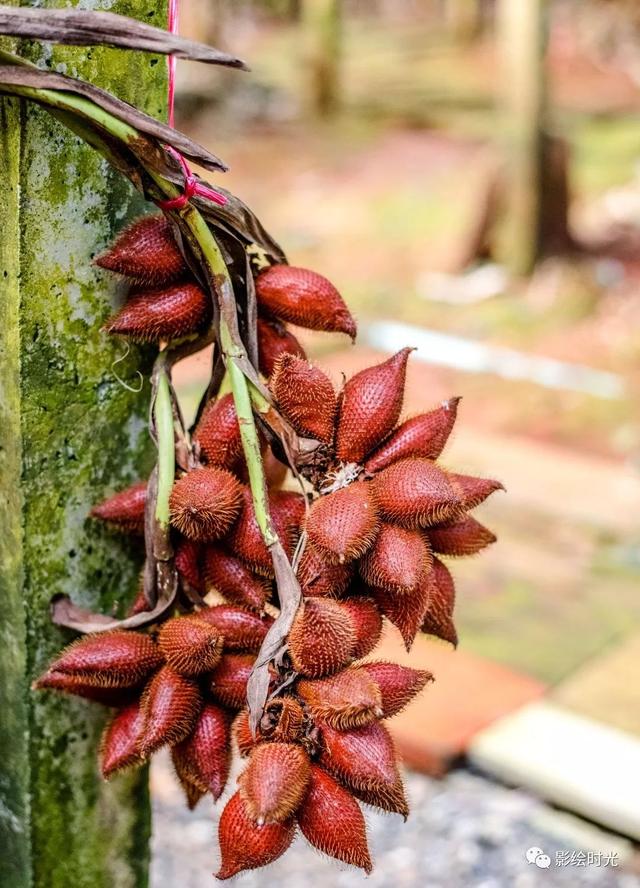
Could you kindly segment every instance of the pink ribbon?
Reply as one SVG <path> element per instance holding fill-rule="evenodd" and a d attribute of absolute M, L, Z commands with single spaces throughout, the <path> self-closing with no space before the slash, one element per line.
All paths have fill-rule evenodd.
<path fill-rule="evenodd" d="M 220 205 L 225 205 L 227 201 L 226 197 L 213 189 L 198 182 L 182 154 L 172 147 L 167 145 L 167 150 L 177 159 L 181 166 L 184 174 L 184 186 L 182 194 L 174 198 L 155 202 L 162 210 L 182 209 L 194 195 L 198 195 Z M 168 55 L 168 118 L 170 127 L 174 127 L 175 83 L 176 69 L 176 58 L 172 55 Z M 173 34 L 177 33 L 178 27 L 178 0 L 169 0 L 168 9 L 168 31 Z"/>

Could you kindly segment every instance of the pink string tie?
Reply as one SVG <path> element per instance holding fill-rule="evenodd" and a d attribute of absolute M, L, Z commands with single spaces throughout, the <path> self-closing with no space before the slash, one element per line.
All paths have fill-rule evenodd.
<path fill-rule="evenodd" d="M 182 194 L 167 200 L 156 201 L 157 206 L 164 210 L 183 209 L 191 198 L 196 195 L 201 196 L 223 207 L 227 202 L 227 198 L 212 188 L 198 182 L 182 154 L 171 146 L 166 146 L 167 150 L 179 161 L 185 177 L 183 190 Z M 174 108 L 175 88 L 176 58 L 170 54 L 168 58 L 168 117 L 170 126 L 174 128 Z M 168 15 L 168 31 L 173 34 L 177 33 L 178 23 L 178 0 L 169 0 Z"/>

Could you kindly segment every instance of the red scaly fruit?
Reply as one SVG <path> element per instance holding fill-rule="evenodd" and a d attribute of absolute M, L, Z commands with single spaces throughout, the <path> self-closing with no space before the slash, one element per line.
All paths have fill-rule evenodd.
<path fill-rule="evenodd" d="M 298 566 L 297 576 L 304 596 L 327 597 L 340 597 L 347 589 L 353 577 L 354 571 L 354 562 L 344 563 L 329 563 L 308 540 Z"/>
<path fill-rule="evenodd" d="M 202 594 L 206 591 L 201 570 L 202 548 L 199 544 L 191 540 L 186 539 L 182 539 L 176 544 L 174 562 L 175 566 L 182 580 L 187 582 L 195 591 Z"/>
<path fill-rule="evenodd" d="M 270 553 L 264 542 L 260 529 L 256 520 L 250 488 L 245 487 L 242 492 L 242 504 L 239 517 L 228 535 L 227 542 L 234 553 L 258 573 L 267 577 L 273 577 L 273 566 Z M 304 500 L 301 495 L 283 491 L 275 491 L 269 495 L 269 506 L 273 526 L 286 552 L 292 555 L 301 518 L 304 511 Z"/>
<path fill-rule="evenodd" d="M 333 439 L 337 406 L 337 400 L 331 381 L 323 372 L 306 361 L 290 354 L 284 354 L 279 358 L 270 382 L 270 388 L 280 409 L 291 423 L 298 434 L 330 444 Z"/>
<path fill-rule="evenodd" d="M 267 616 L 262 617 L 252 612 L 230 605 L 216 605 L 211 607 L 200 610 L 197 615 L 198 619 L 206 622 L 224 637 L 224 650 L 254 652 L 258 651 L 274 619 Z"/>
<path fill-rule="evenodd" d="M 243 488 L 235 476 L 226 470 L 217 468 L 199 468 L 187 473 L 174 483 L 169 502 L 172 524 L 189 539 L 203 541 L 218 539 L 226 533 L 240 512 Z"/>
<path fill-rule="evenodd" d="M 167 665 L 159 670 L 146 687 L 141 699 L 141 703 L 144 719 L 144 725 L 138 747 L 141 756 L 146 758 L 165 745 L 175 745 L 187 737 L 193 729 L 203 704 L 202 698 L 197 683 L 175 672 Z"/>
<path fill-rule="evenodd" d="M 365 656 L 373 650 L 379 641 L 382 630 L 382 617 L 375 601 L 369 597 L 350 597 L 341 602 L 342 605 L 350 615 L 352 619 L 355 633 L 355 645 L 353 649 L 353 659 L 359 659 Z"/>
<path fill-rule="evenodd" d="M 210 401 L 205 408 L 193 434 L 193 442 L 199 445 L 201 456 L 208 465 L 231 469 L 242 454 L 242 444 L 239 425 L 232 394 L 227 394 L 215 401 Z"/>
<path fill-rule="evenodd" d="M 376 541 L 359 563 L 359 571 L 366 583 L 372 586 L 402 593 L 409 594 L 419 586 L 429 570 L 432 562 L 432 557 L 428 542 L 423 532 L 382 522 Z"/>
<path fill-rule="evenodd" d="M 87 685 L 106 688 L 124 688 L 136 686 L 162 664 L 163 658 L 158 647 L 149 636 L 140 633 L 123 630 L 115 630 L 107 632 L 88 635 L 73 642 L 62 653 L 49 667 L 48 673 L 64 673 L 78 679 Z"/>
<path fill-rule="evenodd" d="M 224 654 L 218 665 L 209 677 L 209 691 L 215 700 L 231 709 L 242 709 L 246 704 L 246 687 L 255 659 L 254 655 L 242 653 Z"/>
<path fill-rule="evenodd" d="M 457 633 L 453 621 L 453 613 L 455 601 L 455 587 L 453 579 L 448 569 L 439 559 L 435 558 L 429 580 L 430 587 L 428 604 L 421 628 L 423 633 L 435 636 L 457 647 L 458 641 Z"/>
<path fill-rule="evenodd" d="M 405 348 L 383 363 L 362 370 L 346 382 L 340 397 L 339 417 L 336 435 L 336 454 L 338 459 L 344 462 L 362 463 L 369 452 L 390 433 L 397 422 L 402 408 L 407 361 L 412 349 Z"/>
<path fill-rule="evenodd" d="M 238 791 L 226 804 L 219 821 L 219 841 L 221 853 L 221 866 L 215 877 L 221 880 L 229 878 L 244 870 L 256 869 L 272 862 L 282 855 L 289 847 L 295 835 L 295 822 L 293 818 L 283 823 L 257 825 L 248 812 Z"/>
<path fill-rule="evenodd" d="M 104 705 L 112 707 L 122 707 L 130 703 L 136 691 L 131 688 L 118 688 L 98 686 L 84 680 L 80 677 L 50 669 L 32 683 L 32 690 L 54 690 Z"/>
<path fill-rule="evenodd" d="M 369 662 L 362 665 L 361 669 L 365 670 L 369 677 L 377 686 L 381 696 L 382 718 L 389 718 L 397 714 L 424 688 L 426 684 L 434 680 L 432 674 L 425 670 L 419 670 L 389 662 Z"/>
<path fill-rule="evenodd" d="M 381 514 L 386 520 L 410 527 L 423 527 L 458 517 L 462 510 L 462 505 L 455 489 L 445 473 L 439 467 L 429 460 L 421 458 L 409 458 L 393 464 L 376 475 L 370 483 Z"/>
<path fill-rule="evenodd" d="M 356 482 L 316 499 L 311 506 L 306 524 L 308 535 L 312 543 L 329 561 L 343 563 L 362 557 L 374 542 L 379 529 L 378 510 L 376 503 L 370 494 L 368 483 Z"/>
<path fill-rule="evenodd" d="M 305 360 L 306 353 L 294 335 L 280 322 L 276 319 L 270 319 L 258 318 L 257 325 L 259 360 L 259 370 L 267 378 L 271 376 L 280 357 L 285 354 L 292 354 Z"/>
<path fill-rule="evenodd" d="M 169 619 L 161 627 L 158 637 L 158 644 L 169 666 L 180 675 L 191 677 L 213 670 L 221 658 L 224 644 L 224 639 L 219 630 L 196 614 Z"/>
<path fill-rule="evenodd" d="M 369 473 L 375 473 L 400 460 L 409 457 L 422 457 L 435 460 L 440 456 L 455 424 L 460 397 L 456 397 L 443 402 L 437 409 L 404 421 L 369 458 L 365 463 L 365 470 Z"/>
<path fill-rule="evenodd" d="M 210 319 L 211 311 L 210 301 L 205 292 L 194 282 L 182 282 L 162 288 L 132 294 L 118 312 L 107 321 L 104 328 L 110 334 L 123 335 L 138 342 L 155 342 L 177 339 L 203 328 Z"/>
<path fill-rule="evenodd" d="M 236 604 L 261 612 L 271 593 L 271 585 L 270 581 L 252 572 L 244 563 L 220 546 L 212 545 L 206 547 L 204 555 L 204 565 L 205 587 L 207 592 L 216 590 L 227 599 Z"/>
<path fill-rule="evenodd" d="M 295 670 L 305 676 L 317 678 L 331 674 L 343 668 L 351 662 L 356 641 L 354 619 L 343 603 L 325 598 L 305 598 L 293 622 L 288 639 L 289 652 Z"/>
<path fill-rule="evenodd" d="M 288 467 L 276 457 L 270 448 L 266 447 L 263 453 L 263 467 L 267 486 L 270 491 L 276 491 L 281 487 L 285 480 L 288 471 Z"/>
<path fill-rule="evenodd" d="M 269 493 L 269 504 L 271 516 L 283 544 L 287 550 L 287 544 L 292 553 L 298 539 L 305 514 L 305 498 L 302 494 L 285 490 L 276 490 Z"/>
<path fill-rule="evenodd" d="M 146 597 L 144 586 L 144 574 L 142 574 L 139 580 L 135 597 L 127 610 L 126 615 L 128 616 L 132 616 L 149 611 L 150 607 Z"/>
<path fill-rule="evenodd" d="M 246 709 L 239 712 L 233 723 L 232 730 L 233 739 L 234 738 L 241 756 L 246 757 L 252 750 L 256 742 L 251 730 L 249 720 L 249 713 Z"/>
<path fill-rule="evenodd" d="M 354 320 L 338 291 L 326 278 L 310 270 L 284 265 L 274 265 L 260 272 L 256 280 L 256 293 L 259 306 L 272 315 L 305 328 L 324 331 L 343 332 L 355 339 L 357 327 Z"/>
<path fill-rule="evenodd" d="M 250 817 L 260 825 L 276 822 L 281 823 L 289 819 L 298 808 L 306 792 L 310 775 L 310 766 L 309 757 L 301 745 L 293 743 L 269 742 L 257 744 L 251 752 L 248 765 L 238 780 L 239 790 Z"/>
<path fill-rule="evenodd" d="M 142 760 L 138 750 L 138 743 L 142 734 L 144 720 L 139 700 L 119 709 L 104 729 L 99 748 L 99 759 L 102 776 L 107 779 L 118 771 L 140 764 Z"/>
<path fill-rule="evenodd" d="M 164 216 L 153 214 L 136 220 L 121 231 L 112 246 L 95 260 L 95 264 L 102 268 L 124 275 L 137 284 L 147 286 L 158 286 L 172 282 L 187 273 L 188 268 L 175 240 L 170 223 Z"/>
<path fill-rule="evenodd" d="M 190 783 L 203 793 L 210 792 L 216 802 L 221 795 L 228 779 L 230 764 L 230 721 L 229 714 L 219 707 L 211 703 L 204 704 L 192 733 L 184 740 L 172 748 L 172 757 L 175 769 L 183 782 Z"/>
<path fill-rule="evenodd" d="M 174 768 L 175 774 L 184 792 L 187 806 L 190 811 L 194 810 L 200 801 L 206 794 L 199 789 L 196 785 L 189 780 L 188 775 L 180 771 L 174 760 Z"/>
<path fill-rule="evenodd" d="M 367 802 L 388 811 L 402 814 L 406 818 L 408 809 L 401 777 L 398 768 L 394 746 L 388 731 L 378 721 L 363 727 L 348 731 L 338 731 L 327 725 L 321 725 L 323 749 L 317 762 L 355 795 Z"/>
<path fill-rule="evenodd" d="M 360 807 L 350 793 L 342 787 L 325 771 L 317 765 L 312 765 L 309 788 L 297 815 L 298 824 L 302 833 L 310 844 L 324 853 L 340 861 L 361 868 L 369 875 L 372 868 L 367 842 L 365 821 Z"/>
<path fill-rule="evenodd" d="M 494 534 L 471 516 L 467 515 L 460 520 L 445 523 L 429 528 L 428 534 L 432 549 L 435 553 L 452 556 L 462 556 L 473 555 L 497 540 Z"/>
<path fill-rule="evenodd" d="M 259 724 L 259 733 L 261 738 L 274 742 L 295 743 L 302 739 L 306 719 L 304 710 L 298 700 L 291 696 L 281 696 L 268 701 L 264 708 L 264 711 Z"/>
<path fill-rule="evenodd" d="M 147 485 L 147 481 L 141 481 L 113 495 L 91 509 L 90 516 L 107 522 L 124 531 L 139 534 L 144 534 L 144 523 Z"/>
<path fill-rule="evenodd" d="M 307 705 L 314 718 L 324 722 L 337 730 L 348 730 L 369 724 L 382 716 L 382 701 L 380 689 L 362 668 L 352 667 L 326 678 L 314 680 L 303 679 L 298 683 L 297 692 Z"/>
<path fill-rule="evenodd" d="M 428 607 L 430 592 L 429 576 L 409 595 L 381 589 L 371 590 L 375 597 L 376 604 L 387 619 L 397 627 L 401 634 L 407 651 L 409 651 L 422 624 Z"/>
<path fill-rule="evenodd" d="M 449 473 L 449 478 L 457 492 L 464 509 L 469 510 L 474 509 L 496 491 L 505 489 L 500 481 L 459 474 Z"/>

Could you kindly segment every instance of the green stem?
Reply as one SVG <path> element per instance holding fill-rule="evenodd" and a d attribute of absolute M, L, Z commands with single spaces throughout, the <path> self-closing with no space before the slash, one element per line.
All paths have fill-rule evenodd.
<path fill-rule="evenodd" d="M 169 498 L 174 481 L 175 473 L 175 448 L 173 414 L 168 378 L 165 362 L 161 361 L 159 365 L 159 370 L 154 408 L 154 415 L 157 439 L 158 461 L 158 485 L 155 518 L 163 530 L 167 530 L 169 523 Z"/>

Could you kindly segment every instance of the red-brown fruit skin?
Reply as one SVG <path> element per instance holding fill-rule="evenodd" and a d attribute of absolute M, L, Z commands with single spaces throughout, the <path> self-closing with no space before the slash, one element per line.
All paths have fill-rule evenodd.
<path fill-rule="evenodd" d="M 372 866 L 367 842 L 365 821 L 359 805 L 349 792 L 338 784 L 329 774 L 317 765 L 312 765 L 310 782 L 307 794 L 297 814 L 297 821 L 302 833 L 310 844 L 324 853 L 344 863 L 361 868 L 368 874 L 372 871 Z"/>
<path fill-rule="evenodd" d="M 242 454 L 242 444 L 239 425 L 232 394 L 228 394 L 215 401 L 210 401 L 205 408 L 193 434 L 193 442 L 199 446 L 201 455 L 204 461 L 209 465 L 228 469 L 232 469 Z"/>
<path fill-rule="evenodd" d="M 145 688 L 141 702 L 144 718 L 144 725 L 138 748 L 140 755 L 146 758 L 164 745 L 175 745 L 187 737 L 193 729 L 203 704 L 203 700 L 196 682 L 178 674 L 168 666 L 163 666 Z"/>
<path fill-rule="evenodd" d="M 113 495 L 91 509 L 90 516 L 104 521 L 124 531 L 139 534 L 144 534 L 144 523 L 147 485 L 147 481 L 141 481 Z"/>
<path fill-rule="evenodd" d="M 110 707 L 121 707 L 127 705 L 139 691 L 133 688 L 118 688 L 97 686 L 86 682 L 80 677 L 49 669 L 32 683 L 32 690 L 53 690 L 78 697 Z"/>
<path fill-rule="evenodd" d="M 138 285 L 157 286 L 169 284 L 188 272 L 187 266 L 174 238 L 170 224 L 166 218 L 158 214 L 154 214 L 135 220 L 120 233 L 111 247 L 95 259 L 95 265 L 125 276 Z"/>
<path fill-rule="evenodd" d="M 216 605 L 212 607 L 201 609 L 197 615 L 199 619 L 205 621 L 217 630 L 224 639 L 225 651 L 238 651 L 257 652 L 273 622 L 272 618 L 267 616 L 261 617 L 253 612 L 229 605 Z"/>
<path fill-rule="evenodd" d="M 327 725 L 321 725 L 323 747 L 318 763 L 356 796 L 385 810 L 402 814 L 406 819 L 408 807 L 392 741 L 388 732 L 380 723 L 376 722 L 367 726 L 349 731 L 337 731 Z"/>
<path fill-rule="evenodd" d="M 428 576 L 415 591 L 408 595 L 396 592 L 379 589 L 372 590 L 378 607 L 385 617 L 397 627 L 401 634 L 407 651 L 409 651 L 422 624 L 427 610 L 430 594 L 430 582 Z"/>
<path fill-rule="evenodd" d="M 100 742 L 99 753 L 100 769 L 103 777 L 107 779 L 118 771 L 140 764 L 142 759 L 138 750 L 138 745 L 142 732 L 144 720 L 139 700 L 117 711 L 105 728 Z"/>
<path fill-rule="evenodd" d="M 238 780 L 239 790 L 250 817 L 259 824 L 286 821 L 295 813 L 305 795 L 310 775 L 310 766 L 309 757 L 301 745 L 293 743 L 270 742 L 257 744 L 251 752 L 248 765 Z"/>
<path fill-rule="evenodd" d="M 215 877 L 222 880 L 229 878 L 244 870 L 259 868 L 273 862 L 287 850 L 293 840 L 295 832 L 295 822 L 293 818 L 283 823 L 275 823 L 258 826 L 250 817 L 238 791 L 226 804 L 219 821 L 219 840 L 221 855 L 221 866 Z"/>
<path fill-rule="evenodd" d="M 239 516 L 227 537 L 227 544 L 234 554 L 261 575 L 269 578 L 273 577 L 273 565 L 270 553 L 264 542 L 260 529 L 256 520 L 250 488 L 245 487 L 242 492 L 242 504 Z M 269 495 L 269 505 L 273 526 L 286 552 L 292 556 L 299 529 L 299 522 L 304 511 L 304 501 L 300 495 L 284 491 L 275 491 Z"/>
<path fill-rule="evenodd" d="M 175 482 L 170 495 L 170 511 L 172 524 L 188 538 L 197 541 L 210 541 L 222 537 L 229 529 L 239 514 L 242 501 L 243 487 L 234 475 L 223 469 L 206 467 L 192 470 Z"/>
<path fill-rule="evenodd" d="M 345 383 L 340 399 L 339 416 L 336 434 L 336 457 L 343 462 L 363 463 L 366 457 L 377 444 L 386 437 L 396 424 L 402 408 L 407 361 L 412 349 L 405 348 L 383 363 L 362 370 Z"/>
<path fill-rule="evenodd" d="M 295 670 L 306 677 L 318 678 L 332 674 L 350 663 L 353 658 L 356 639 L 354 619 L 343 603 L 325 598 L 306 598 L 297 613 L 292 625 L 288 639 L 289 653 Z"/>
<path fill-rule="evenodd" d="M 199 593 L 204 594 L 205 590 L 201 567 L 202 553 L 202 547 L 197 543 L 191 540 L 186 539 L 182 539 L 176 544 L 174 562 L 175 566 L 182 580 L 187 582 L 193 589 Z"/>
<path fill-rule="evenodd" d="M 252 734 L 249 722 L 249 715 L 248 710 L 242 710 L 237 716 L 233 723 L 232 733 L 241 756 L 246 757 L 250 753 L 254 746 L 256 741 Z"/>
<path fill-rule="evenodd" d="M 343 563 L 362 557 L 375 541 L 379 528 L 378 508 L 375 501 L 370 495 L 368 482 L 355 482 L 343 488 L 316 499 L 311 506 L 306 523 L 309 540 L 329 561 Z"/>
<path fill-rule="evenodd" d="M 212 703 L 205 703 L 192 732 L 185 740 L 173 747 L 172 756 L 175 768 L 182 780 L 190 783 L 203 793 L 210 792 L 216 802 L 222 794 L 228 778 L 231 758 L 230 743 L 230 720 L 229 713 Z"/>
<path fill-rule="evenodd" d="M 353 659 L 359 659 L 370 653 L 376 646 L 380 638 L 382 630 L 382 617 L 374 599 L 370 597 L 353 597 L 344 600 L 342 604 L 350 614 L 352 619 L 355 633 L 355 645 L 353 649 Z"/>
<path fill-rule="evenodd" d="M 213 625 L 196 614 L 169 619 L 161 626 L 158 638 L 158 644 L 169 666 L 176 672 L 187 677 L 194 677 L 214 669 L 222 655 L 224 640 L 222 635 Z"/>
<path fill-rule="evenodd" d="M 270 382 L 270 388 L 282 413 L 287 417 L 298 434 L 327 443 L 332 443 L 337 409 L 337 399 L 330 379 L 320 370 L 314 367 L 307 361 L 289 354 L 284 354 L 279 358 Z"/>
<path fill-rule="evenodd" d="M 121 688 L 134 687 L 162 664 L 162 655 L 159 649 L 149 636 L 139 633 L 122 630 L 115 630 L 98 634 L 87 635 L 69 645 L 49 667 L 49 672 L 65 673 L 78 679 L 88 685 L 106 688 Z"/>
<path fill-rule="evenodd" d="M 436 553 L 451 556 L 466 556 L 475 554 L 496 541 L 494 534 L 471 516 L 467 515 L 459 521 L 454 521 L 429 528 L 428 534 L 432 549 Z"/>
<path fill-rule="evenodd" d="M 331 597 L 339 598 L 348 588 L 354 574 L 354 562 L 346 563 L 331 563 L 307 541 L 306 545 L 298 566 L 297 574 L 304 596 Z"/>
<path fill-rule="evenodd" d="M 297 692 L 307 705 L 315 720 L 324 722 L 337 730 L 348 730 L 369 724 L 382 716 L 382 701 L 380 689 L 364 669 L 351 667 L 327 678 L 314 680 L 303 679 L 298 682 Z"/>
<path fill-rule="evenodd" d="M 453 620 L 453 613 L 455 602 L 455 585 L 448 568 L 436 557 L 429 579 L 429 594 L 428 603 L 421 627 L 421 632 L 440 638 L 456 647 L 458 642 L 457 634 Z"/>
<path fill-rule="evenodd" d="M 223 705 L 231 709 L 242 709 L 246 704 L 246 687 L 255 659 L 254 655 L 241 653 L 224 654 L 216 669 L 210 674 L 209 691 L 212 697 Z"/>
<path fill-rule="evenodd" d="M 291 354 L 306 360 L 306 353 L 294 335 L 280 322 L 275 319 L 258 318 L 257 324 L 259 359 L 259 371 L 268 378 L 273 374 L 278 359 L 285 354 Z"/>
<path fill-rule="evenodd" d="M 109 334 L 123 335 L 138 342 L 155 342 L 180 338 L 203 328 L 210 319 L 211 311 L 210 301 L 205 293 L 197 284 L 190 282 L 183 282 L 160 289 L 148 290 L 131 295 L 119 311 L 107 321 L 104 328 Z"/>
<path fill-rule="evenodd" d="M 306 720 L 305 712 L 297 698 L 285 695 L 277 697 L 267 702 L 258 726 L 259 735 L 263 739 L 275 742 L 296 743 L 302 741 Z"/>
<path fill-rule="evenodd" d="M 271 582 L 267 579 L 254 573 L 239 559 L 228 553 L 222 546 L 212 545 L 205 548 L 204 563 L 205 587 L 207 592 L 215 589 L 228 600 L 236 604 L 261 612 L 271 593 Z"/>
<path fill-rule="evenodd" d="M 355 339 L 357 328 L 354 320 L 338 291 L 326 278 L 310 270 L 286 265 L 275 265 L 260 272 L 256 280 L 256 293 L 259 307 L 282 320 L 310 329 L 325 331 L 342 332 Z"/>
<path fill-rule="evenodd" d="M 479 505 L 493 493 L 499 490 L 505 489 L 501 482 L 493 479 L 488 479 L 472 476 L 459 474 L 449 473 L 449 478 L 457 492 L 465 511 L 473 509 Z"/>
<path fill-rule="evenodd" d="M 370 483 L 382 517 L 388 521 L 412 528 L 423 527 L 457 518 L 462 513 L 462 505 L 457 492 L 445 473 L 431 461 L 421 458 L 409 458 L 393 464 L 376 475 Z"/>
<path fill-rule="evenodd" d="M 425 670 L 418 670 L 390 662 L 378 662 L 363 663 L 361 667 L 378 687 L 381 695 L 382 718 L 390 718 L 400 713 L 426 685 L 434 680 L 432 674 Z"/>
<path fill-rule="evenodd" d="M 365 470 L 369 473 L 375 473 L 400 460 L 410 457 L 422 457 L 435 460 L 440 456 L 455 424 L 460 398 L 456 397 L 442 403 L 438 408 L 428 413 L 419 415 L 403 422 L 365 462 Z"/>
<path fill-rule="evenodd" d="M 410 529 L 382 522 L 376 541 L 359 563 L 360 574 L 368 585 L 406 594 L 413 592 L 421 583 L 430 569 L 433 560 L 428 542 L 421 531 Z"/>

